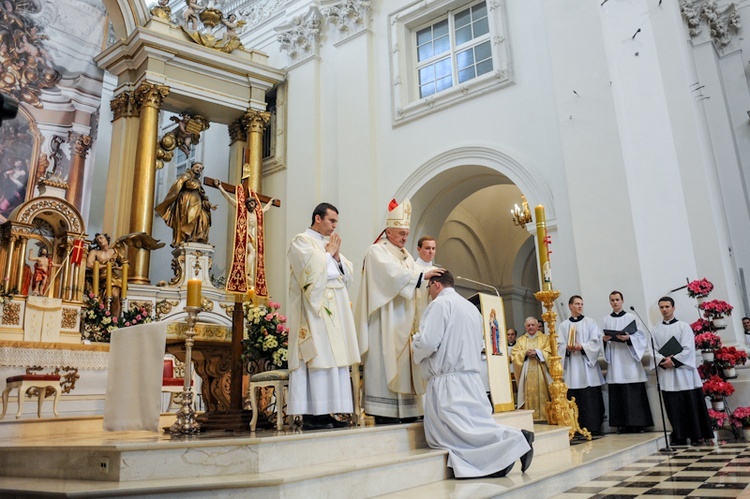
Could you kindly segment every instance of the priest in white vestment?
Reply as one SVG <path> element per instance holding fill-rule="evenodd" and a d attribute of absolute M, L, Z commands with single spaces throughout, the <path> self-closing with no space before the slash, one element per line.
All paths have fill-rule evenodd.
<path fill-rule="evenodd" d="M 447 449 L 449 453 L 448 463 L 457 478 L 500 477 L 510 472 L 516 460 L 521 459 L 522 471 L 526 471 L 533 457 L 533 433 L 497 424 L 493 419 L 491 405 L 486 395 L 480 375 L 482 350 L 484 346 L 482 317 L 476 307 L 454 290 L 454 277 L 448 270 L 432 279 L 429 284 L 430 295 L 433 299 L 423 315 L 419 333 L 415 335 L 412 345 L 415 360 L 420 363 L 428 382 L 425 399 L 424 429 L 427 442 L 433 448 Z"/>
<path fill-rule="evenodd" d="M 412 421 L 423 414 L 421 396 L 424 392 L 424 383 L 418 366 L 412 359 L 410 344 L 415 325 L 416 309 L 416 292 L 428 278 L 443 272 L 439 269 L 424 271 L 415 267 L 413 258 L 404 247 L 409 234 L 411 207 L 409 199 L 398 205 L 395 200 L 390 203 L 386 224 L 385 235 L 366 251 L 363 269 L 363 278 L 360 286 L 355 315 L 360 350 L 364 363 L 364 409 L 366 413 L 375 416 L 376 424 L 389 424 Z"/>
<path fill-rule="evenodd" d="M 647 339 L 635 316 L 623 310 L 623 297 L 621 292 L 614 291 L 608 296 L 613 312 L 602 320 L 603 328 L 604 353 L 608 366 L 606 378 L 608 387 L 609 409 L 609 427 L 618 427 L 618 433 L 642 433 L 645 427 L 654 426 L 646 390 L 647 375 L 641 361 L 647 349 Z M 607 334 L 608 331 L 624 331 L 627 327 L 631 331 L 620 334 Z"/>
<path fill-rule="evenodd" d="M 689 438 L 691 444 L 698 445 L 700 441 L 714 438 L 702 389 L 702 382 L 696 368 L 695 335 L 688 324 L 674 318 L 674 300 L 669 297 L 663 297 L 657 302 L 664 321 L 652 330 L 656 351 L 655 364 L 659 369 L 658 374 L 665 407 L 672 429 L 670 445 L 686 445 Z M 672 337 L 682 346 L 682 350 L 671 355 L 664 356 L 660 351 Z"/>
<path fill-rule="evenodd" d="M 578 421 L 581 427 L 587 429 L 594 435 L 600 435 L 605 410 L 601 388 L 605 381 L 598 361 L 602 348 L 602 333 L 596 321 L 583 315 L 583 300 L 579 295 L 573 295 L 569 301 L 569 308 L 571 312 L 571 318 L 566 320 L 561 324 L 557 340 L 558 355 L 563 359 L 564 380 L 568 387 L 568 398 L 575 398 L 579 411 Z"/>
<path fill-rule="evenodd" d="M 353 413 L 353 401 L 349 370 L 350 366 L 360 362 L 354 321 L 347 288 L 352 278 L 352 264 L 340 253 L 341 237 L 334 231 L 338 222 L 338 209 L 327 203 L 320 203 L 312 214 L 312 226 L 292 240 L 288 253 L 290 263 L 289 350 L 289 367 L 290 371 L 288 413 L 306 415 L 304 423 L 307 429 L 330 428 L 336 423 L 330 413 Z"/>

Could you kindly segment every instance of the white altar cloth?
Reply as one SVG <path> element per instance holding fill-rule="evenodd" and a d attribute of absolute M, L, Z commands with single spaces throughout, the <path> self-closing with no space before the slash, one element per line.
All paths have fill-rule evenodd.
<path fill-rule="evenodd" d="M 105 402 L 103 427 L 105 431 L 121 431 L 138 430 L 159 431 L 159 421 L 161 406 L 161 393 L 163 365 L 168 322 L 154 322 L 115 330 L 111 335 L 107 388 Z"/>

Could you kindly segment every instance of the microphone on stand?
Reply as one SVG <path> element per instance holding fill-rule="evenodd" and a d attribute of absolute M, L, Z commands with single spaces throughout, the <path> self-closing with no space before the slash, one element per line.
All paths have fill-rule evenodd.
<path fill-rule="evenodd" d="M 456 276 L 456 280 L 457 279 L 473 283 L 474 284 L 485 287 L 485 288 L 494 290 L 496 295 L 500 298 L 500 295 L 499 290 L 495 287 L 488 284 L 477 281 L 467 278 L 460 276 Z"/>
<path fill-rule="evenodd" d="M 633 306 L 629 306 L 630 310 L 634 312 L 641 322 L 648 333 L 649 333 L 652 351 L 657 388 L 659 399 L 660 410 L 666 447 L 659 450 L 659 453 L 666 454 L 675 454 L 677 451 L 670 446 L 670 441 L 667 434 L 663 403 L 658 370 L 660 368 L 656 363 L 656 349 L 653 335 L 640 315 Z"/>

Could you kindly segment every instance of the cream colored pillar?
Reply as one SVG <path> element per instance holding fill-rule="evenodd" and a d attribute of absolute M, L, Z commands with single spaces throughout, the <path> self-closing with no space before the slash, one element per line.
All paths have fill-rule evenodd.
<path fill-rule="evenodd" d="M 148 83 L 142 83 L 135 91 L 136 104 L 140 110 L 140 116 L 137 145 L 135 158 L 134 181 L 132 196 L 133 202 L 129 227 L 129 232 L 144 232 L 151 234 L 153 225 L 156 149 L 158 138 L 158 120 L 160 108 L 164 99 L 169 93 L 169 87 L 156 85 Z M 133 276 L 128 280 L 132 283 L 149 284 L 149 274 L 150 252 L 144 249 L 130 248 L 129 255 Z"/>
<path fill-rule="evenodd" d="M 130 215 L 133 196 L 133 187 L 135 156 L 139 122 L 133 92 L 122 91 L 110 101 L 110 107 L 114 115 L 112 124 L 111 149 L 106 188 L 106 202 L 103 208 L 103 231 L 115 239 L 127 233 L 130 222 Z"/>

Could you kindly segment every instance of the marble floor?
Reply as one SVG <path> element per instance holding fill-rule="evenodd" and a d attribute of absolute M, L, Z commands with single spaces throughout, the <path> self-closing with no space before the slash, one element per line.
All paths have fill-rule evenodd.
<path fill-rule="evenodd" d="M 590 482 L 571 488 L 561 494 L 553 495 L 552 499 L 621 499 L 641 497 L 648 498 L 670 497 L 723 498 L 750 497 L 750 443 L 742 441 L 724 443 L 718 446 L 707 446 L 682 448 L 673 456 L 655 454 L 601 476 Z"/>

